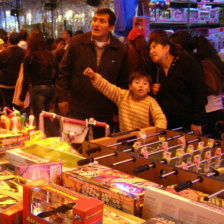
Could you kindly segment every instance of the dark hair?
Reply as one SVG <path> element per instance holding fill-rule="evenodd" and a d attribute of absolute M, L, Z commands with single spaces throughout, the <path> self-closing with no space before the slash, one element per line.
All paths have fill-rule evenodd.
<path fill-rule="evenodd" d="M 83 34 L 84 32 L 82 30 L 78 30 L 74 32 L 73 36 L 75 36 L 79 34 Z"/>
<path fill-rule="evenodd" d="M 136 71 L 130 74 L 129 79 L 129 84 L 132 84 L 133 80 L 137 78 L 146 77 L 150 85 L 152 84 L 152 79 L 150 75 L 146 72 L 142 70 L 137 70 L 139 71 Z"/>
<path fill-rule="evenodd" d="M 60 37 L 56 39 L 55 39 L 54 43 L 57 44 L 61 42 L 62 40 L 65 44 L 65 40 L 61 37 Z"/>
<path fill-rule="evenodd" d="M 197 50 L 196 56 L 198 56 L 200 60 L 207 58 L 211 59 L 214 64 L 219 68 L 223 75 L 224 75 L 224 65 L 220 58 L 219 58 L 218 54 L 216 50 L 213 46 L 209 41 L 208 39 L 207 39 L 203 36 L 197 36 L 199 37 L 195 37 L 194 42 L 195 49 Z"/>
<path fill-rule="evenodd" d="M 178 44 L 182 46 L 184 50 L 185 50 L 189 53 L 192 54 L 193 48 L 193 44 L 192 37 L 190 33 L 186 31 L 178 31 L 176 32 L 169 37 L 171 38 L 169 38 L 172 44 L 175 46 L 175 44 Z"/>
<path fill-rule="evenodd" d="M 18 32 L 12 32 L 9 36 L 9 42 L 14 45 L 18 44 L 20 39 L 20 36 Z"/>
<path fill-rule="evenodd" d="M 170 47 L 170 53 L 173 54 L 174 54 L 174 48 L 169 39 L 169 37 L 167 33 L 163 30 L 154 30 L 156 31 L 152 31 L 149 35 L 149 38 L 148 45 L 150 48 L 151 43 L 154 42 L 158 43 L 164 46 L 167 45 L 171 46 Z"/>
<path fill-rule="evenodd" d="M 19 29 L 20 39 L 21 40 L 22 40 L 26 41 L 27 39 L 27 35 L 28 37 L 27 31 L 25 29 L 21 29 L 20 31 Z"/>
<path fill-rule="evenodd" d="M 73 34 L 71 30 L 65 30 L 70 36 L 71 38 L 73 35 Z"/>
<path fill-rule="evenodd" d="M 109 16 L 109 25 L 111 26 L 115 25 L 116 19 L 115 13 L 110 9 L 108 8 L 103 8 L 99 9 L 94 13 L 99 15 L 108 14 Z"/>
<path fill-rule="evenodd" d="M 36 30 L 31 32 L 27 39 L 27 55 L 32 54 L 32 55 L 36 55 L 40 64 L 41 68 L 41 72 L 42 71 L 48 67 L 49 65 L 53 68 L 55 62 L 53 54 L 47 49 L 47 45 L 45 39 L 43 35 L 40 31 Z"/>

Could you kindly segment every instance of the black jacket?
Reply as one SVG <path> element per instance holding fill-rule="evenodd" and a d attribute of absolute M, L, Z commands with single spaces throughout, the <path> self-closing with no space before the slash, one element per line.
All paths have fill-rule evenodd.
<path fill-rule="evenodd" d="M 112 102 L 92 86 L 89 78 L 83 75 L 83 71 L 88 67 L 91 67 L 94 71 L 99 73 L 111 83 L 116 84 L 122 87 L 128 87 L 128 75 L 127 52 L 126 47 L 118 40 L 114 36 L 110 35 L 110 44 L 106 46 L 103 55 L 102 55 L 99 67 L 97 67 L 97 63 L 96 54 L 93 42 L 91 40 L 91 32 L 79 35 L 73 37 L 63 57 L 60 67 L 58 79 L 56 81 L 56 90 L 59 98 L 59 102 L 68 101 L 68 89 L 71 95 L 70 108 L 71 108 L 78 113 L 84 113 L 88 111 L 89 116 L 100 117 L 96 115 L 107 115 L 111 118 L 114 106 Z"/>
<path fill-rule="evenodd" d="M 10 46 L 4 50 L 0 53 L 0 69 L 1 73 L 0 78 L 0 83 L 1 85 L 10 86 L 15 86 L 17 80 L 20 67 L 21 64 L 25 55 L 25 51 L 21 48 L 16 45 L 12 45 L 14 46 Z"/>
<path fill-rule="evenodd" d="M 157 99 L 167 118 L 168 122 L 168 129 L 175 128 L 182 126 L 186 129 L 190 128 L 190 124 L 202 125 L 204 121 L 205 115 L 205 105 L 207 104 L 206 89 L 204 80 L 203 73 L 198 63 L 191 57 L 187 55 L 183 55 L 175 58 L 169 69 L 167 77 L 161 80 L 161 86 L 157 96 Z"/>

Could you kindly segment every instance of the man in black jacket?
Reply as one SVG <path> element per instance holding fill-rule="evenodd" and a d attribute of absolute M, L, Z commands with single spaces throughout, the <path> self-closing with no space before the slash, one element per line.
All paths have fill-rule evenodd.
<path fill-rule="evenodd" d="M 58 105 L 61 112 L 64 116 L 68 111 L 68 116 L 84 120 L 91 117 L 99 121 L 105 122 L 112 125 L 112 123 L 114 104 L 92 86 L 90 81 L 87 77 L 83 76 L 83 72 L 87 67 L 91 67 L 95 71 L 101 74 L 106 79 L 112 83 L 122 87 L 128 87 L 128 74 L 127 51 L 125 46 L 111 34 L 114 28 L 116 18 L 114 13 L 109 9 L 106 8 L 96 11 L 91 24 L 91 32 L 74 36 L 71 41 L 65 53 L 61 63 L 59 75 L 56 81 L 56 88 L 59 101 Z M 105 134 L 102 128 L 94 129 L 94 138 L 102 137 Z"/>
<path fill-rule="evenodd" d="M 16 83 L 18 77 L 19 69 L 25 55 L 25 51 L 17 45 L 20 39 L 20 35 L 16 32 L 12 32 L 9 37 L 9 46 L 4 50 L 0 53 L 0 90 L 1 94 L 0 101 L 0 105 L 1 107 L 5 106 L 12 107 L 12 101 Z"/>

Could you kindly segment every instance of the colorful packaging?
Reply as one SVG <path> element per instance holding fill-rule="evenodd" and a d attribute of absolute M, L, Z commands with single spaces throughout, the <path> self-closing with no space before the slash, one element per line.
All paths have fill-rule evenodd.
<path fill-rule="evenodd" d="M 98 200 L 94 198 L 87 197 L 60 186 L 51 184 L 44 180 L 39 180 L 28 184 L 24 185 L 23 206 L 23 224 L 38 223 L 48 224 L 49 223 L 72 224 L 101 224 L 103 220 L 103 202 Z"/>
<path fill-rule="evenodd" d="M 132 215 L 126 213 L 111 207 L 106 205 L 104 205 L 104 212 L 103 219 L 103 223 L 110 224 L 140 224 L 145 223 L 145 220 L 142 219 Z"/>
<path fill-rule="evenodd" d="M 15 169 L 15 174 L 28 179 L 32 180 L 36 180 L 43 179 L 51 182 L 57 184 L 61 185 L 62 183 L 62 163 L 60 162 L 54 162 L 52 163 L 38 164 L 34 164 L 21 166 L 17 166 Z"/>
<path fill-rule="evenodd" d="M 23 184 L 24 184 L 30 181 L 29 180 L 13 175 L 8 172 L 1 172 L 0 175 L 0 190 L 1 188 L 0 197 L 0 223 L 5 224 L 12 224 L 10 223 L 17 224 L 21 224 L 22 222 L 22 218 L 23 202 L 22 204 L 23 196 Z"/>
<path fill-rule="evenodd" d="M 96 164 L 89 164 L 89 165 L 74 169 L 74 170 L 63 173 L 63 186 L 76 191 L 92 197 L 97 198 L 101 200 L 106 204 L 112 207 L 116 208 L 133 215 L 140 216 L 143 202 L 144 192 L 145 187 L 152 186 L 159 187 L 159 185 L 155 183 L 127 174 L 117 170 L 114 170 L 104 166 Z"/>
<path fill-rule="evenodd" d="M 23 165 L 27 165 L 36 163 L 40 164 L 41 163 L 58 162 L 62 162 L 63 166 L 63 171 L 69 170 L 73 169 L 78 166 L 76 161 L 83 159 L 83 157 L 70 153 L 62 152 L 50 147 L 38 145 L 39 144 L 35 144 L 25 147 L 6 151 L 6 156 L 8 157 L 11 164 L 15 166 Z"/>

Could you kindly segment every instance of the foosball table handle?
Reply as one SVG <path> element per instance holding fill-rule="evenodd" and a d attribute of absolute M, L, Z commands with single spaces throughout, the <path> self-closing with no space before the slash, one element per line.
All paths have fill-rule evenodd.
<path fill-rule="evenodd" d="M 92 162 L 94 162 L 94 159 L 92 158 L 88 159 L 83 159 L 78 161 L 77 163 L 79 166 L 86 165 Z"/>

